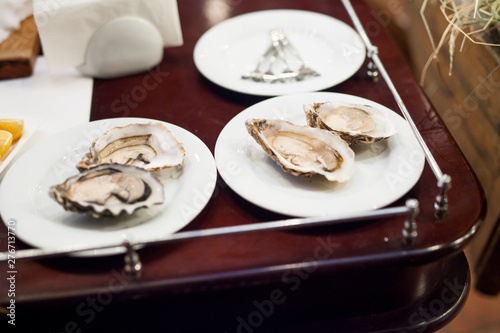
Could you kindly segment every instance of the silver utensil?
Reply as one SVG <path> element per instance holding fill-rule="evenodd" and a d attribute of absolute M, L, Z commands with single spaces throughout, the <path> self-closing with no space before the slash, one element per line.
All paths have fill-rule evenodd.
<path fill-rule="evenodd" d="M 258 63 L 253 71 L 242 75 L 243 80 L 244 79 L 251 79 L 255 81 L 263 81 L 264 79 L 264 72 L 261 71 L 261 68 L 268 59 L 273 53 L 275 51 L 275 47 L 272 43 L 265 52 L 259 59 Z"/>
<path fill-rule="evenodd" d="M 309 76 L 319 76 L 320 74 L 311 68 L 307 66 L 305 62 L 298 51 L 290 42 L 283 33 L 283 37 L 281 40 L 281 44 L 294 55 L 297 60 L 299 61 L 300 65 L 297 75 L 295 79 L 298 80 L 302 80 Z"/>
<path fill-rule="evenodd" d="M 272 43 L 259 60 L 254 70 L 242 75 L 242 79 L 250 79 L 257 82 L 265 82 L 269 83 L 294 81 L 301 81 L 309 77 L 319 76 L 319 73 L 307 66 L 297 50 L 289 41 L 285 33 L 282 29 L 273 29 L 270 31 Z M 299 66 L 298 70 L 291 70 L 290 65 L 291 61 L 298 62 Z M 277 67 L 282 69 L 276 70 Z M 263 69 L 264 65 L 267 69 Z"/>

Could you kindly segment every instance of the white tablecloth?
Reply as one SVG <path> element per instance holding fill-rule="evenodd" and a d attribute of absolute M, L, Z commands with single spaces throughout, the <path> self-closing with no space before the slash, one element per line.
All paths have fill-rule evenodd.
<path fill-rule="evenodd" d="M 40 55 L 37 59 L 33 75 L 29 77 L 0 81 L 0 118 L 23 118 L 25 122 L 26 135 L 30 137 L 26 142 L 22 142 L 22 149 L 16 151 L 15 158 L 34 145 L 41 139 L 71 127 L 89 122 L 93 83 L 91 78 L 82 77 L 73 69 L 69 70 L 57 75 L 50 75 L 47 64 L 44 57 Z M 44 147 L 45 150 L 51 147 Z"/>

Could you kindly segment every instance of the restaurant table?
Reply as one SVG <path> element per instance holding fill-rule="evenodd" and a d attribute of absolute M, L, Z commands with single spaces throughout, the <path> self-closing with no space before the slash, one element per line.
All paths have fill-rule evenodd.
<path fill-rule="evenodd" d="M 453 180 L 448 195 L 448 212 L 443 220 L 435 219 L 433 207 L 438 190 L 436 177 L 427 163 L 417 184 L 389 207 L 404 206 L 407 199 L 418 199 L 420 210 L 416 218 L 418 235 L 412 245 L 403 243 L 404 216 L 383 217 L 343 224 L 291 230 L 273 230 L 208 237 L 145 247 L 138 251 L 142 265 L 141 277 L 129 279 L 123 269 L 123 255 L 92 257 L 63 257 L 18 260 L 15 284 L 16 326 L 24 331 L 71 332 L 115 331 L 120 332 L 303 332 L 307 330 L 318 332 L 414 332 L 435 331 L 453 319 L 465 303 L 470 287 L 470 272 L 463 250 L 479 227 L 486 208 L 482 190 L 472 170 L 415 79 L 407 63 L 369 6 L 362 1 L 353 1 L 353 6 L 374 45 L 378 46 L 379 56 L 439 167 Z M 228 18 L 254 11 L 285 8 L 319 12 L 353 25 L 341 1 L 308 0 L 241 1 L 237 0 L 183 0 L 178 2 L 184 41 L 183 47 L 165 48 L 162 62 L 150 71 L 126 77 L 94 81 L 90 121 L 119 117 L 139 117 L 155 119 L 177 125 L 196 135 L 213 153 L 219 133 L 236 114 L 269 97 L 243 94 L 220 87 L 201 75 L 194 64 L 193 49 L 198 40 L 209 28 Z M 290 218 L 256 206 L 238 195 L 219 176 L 214 192 L 205 209 L 181 231 L 197 230 L 275 221 Z M 372 80 L 367 73 L 367 58 L 365 64 L 348 80 L 325 90 L 359 96 L 376 102 L 402 114 L 384 79 Z M 119 109 L 111 107 L 152 76 L 157 80 L 156 88 L 147 91 L 147 95 L 124 108 Z M 4 277 L 1 283 L 0 304 L 9 305 L 8 286 Z M 18 250 L 31 247 L 17 240 Z M 6 262 L 1 262 L 2 271 L 8 272 Z M 2 224 L 0 233 L 5 234 L 7 228 Z M 5 325 L 9 317 L 1 317 Z"/>

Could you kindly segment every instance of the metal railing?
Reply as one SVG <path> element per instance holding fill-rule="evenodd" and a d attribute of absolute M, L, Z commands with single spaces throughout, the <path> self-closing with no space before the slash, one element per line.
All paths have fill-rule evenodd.
<path fill-rule="evenodd" d="M 437 179 L 437 184 L 439 191 L 434 206 L 436 219 L 442 220 L 445 218 L 448 207 L 447 193 L 451 185 L 451 178 L 448 174 L 443 174 L 439 166 L 422 137 L 419 131 L 399 94 L 378 55 L 378 48 L 372 44 L 350 1 L 351 0 L 342 0 L 343 4 L 347 11 L 367 50 L 367 54 L 370 59 L 368 66 L 368 74 L 372 77 L 377 77 L 379 73 L 383 78 L 390 90 L 404 117 L 408 123 L 413 133 L 424 153 L 427 161 L 434 174 Z"/>

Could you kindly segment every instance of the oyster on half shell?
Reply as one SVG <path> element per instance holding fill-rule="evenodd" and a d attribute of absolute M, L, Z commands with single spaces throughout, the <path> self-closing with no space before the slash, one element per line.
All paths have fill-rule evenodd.
<path fill-rule="evenodd" d="M 386 139 L 395 134 L 396 132 L 394 123 L 380 110 L 374 107 L 367 105 L 343 103 L 344 102 L 326 102 L 320 103 L 305 104 L 303 108 L 306 115 L 308 125 L 310 126 L 329 130 L 338 134 L 351 145 L 353 145 L 359 142 L 364 143 L 371 143 Z"/>
<path fill-rule="evenodd" d="M 163 203 L 164 199 L 164 191 L 163 186 L 157 178 L 142 168 L 128 165 L 112 164 L 104 164 L 84 171 L 75 176 L 68 178 L 64 183 L 52 186 L 49 190 L 49 195 L 68 211 L 88 213 L 94 217 L 109 216 L 117 216 L 125 213 L 129 215 L 139 209 Z"/>
<path fill-rule="evenodd" d="M 112 163 L 132 165 L 143 168 L 149 171 L 156 171 L 171 168 L 181 168 L 185 157 L 185 150 L 183 146 L 177 139 L 163 124 L 152 122 L 145 124 L 139 123 L 131 124 L 121 127 L 115 127 L 110 129 L 93 141 L 88 152 L 76 166 L 81 171 L 103 164 Z"/>
<path fill-rule="evenodd" d="M 327 130 L 305 126 L 300 126 L 284 120 L 248 119 L 245 124 L 249 133 L 272 159 L 280 165 L 283 170 L 297 176 L 301 175 L 308 177 L 318 173 L 330 181 L 344 182 L 350 179 L 354 172 L 354 152 L 341 137 Z"/>

